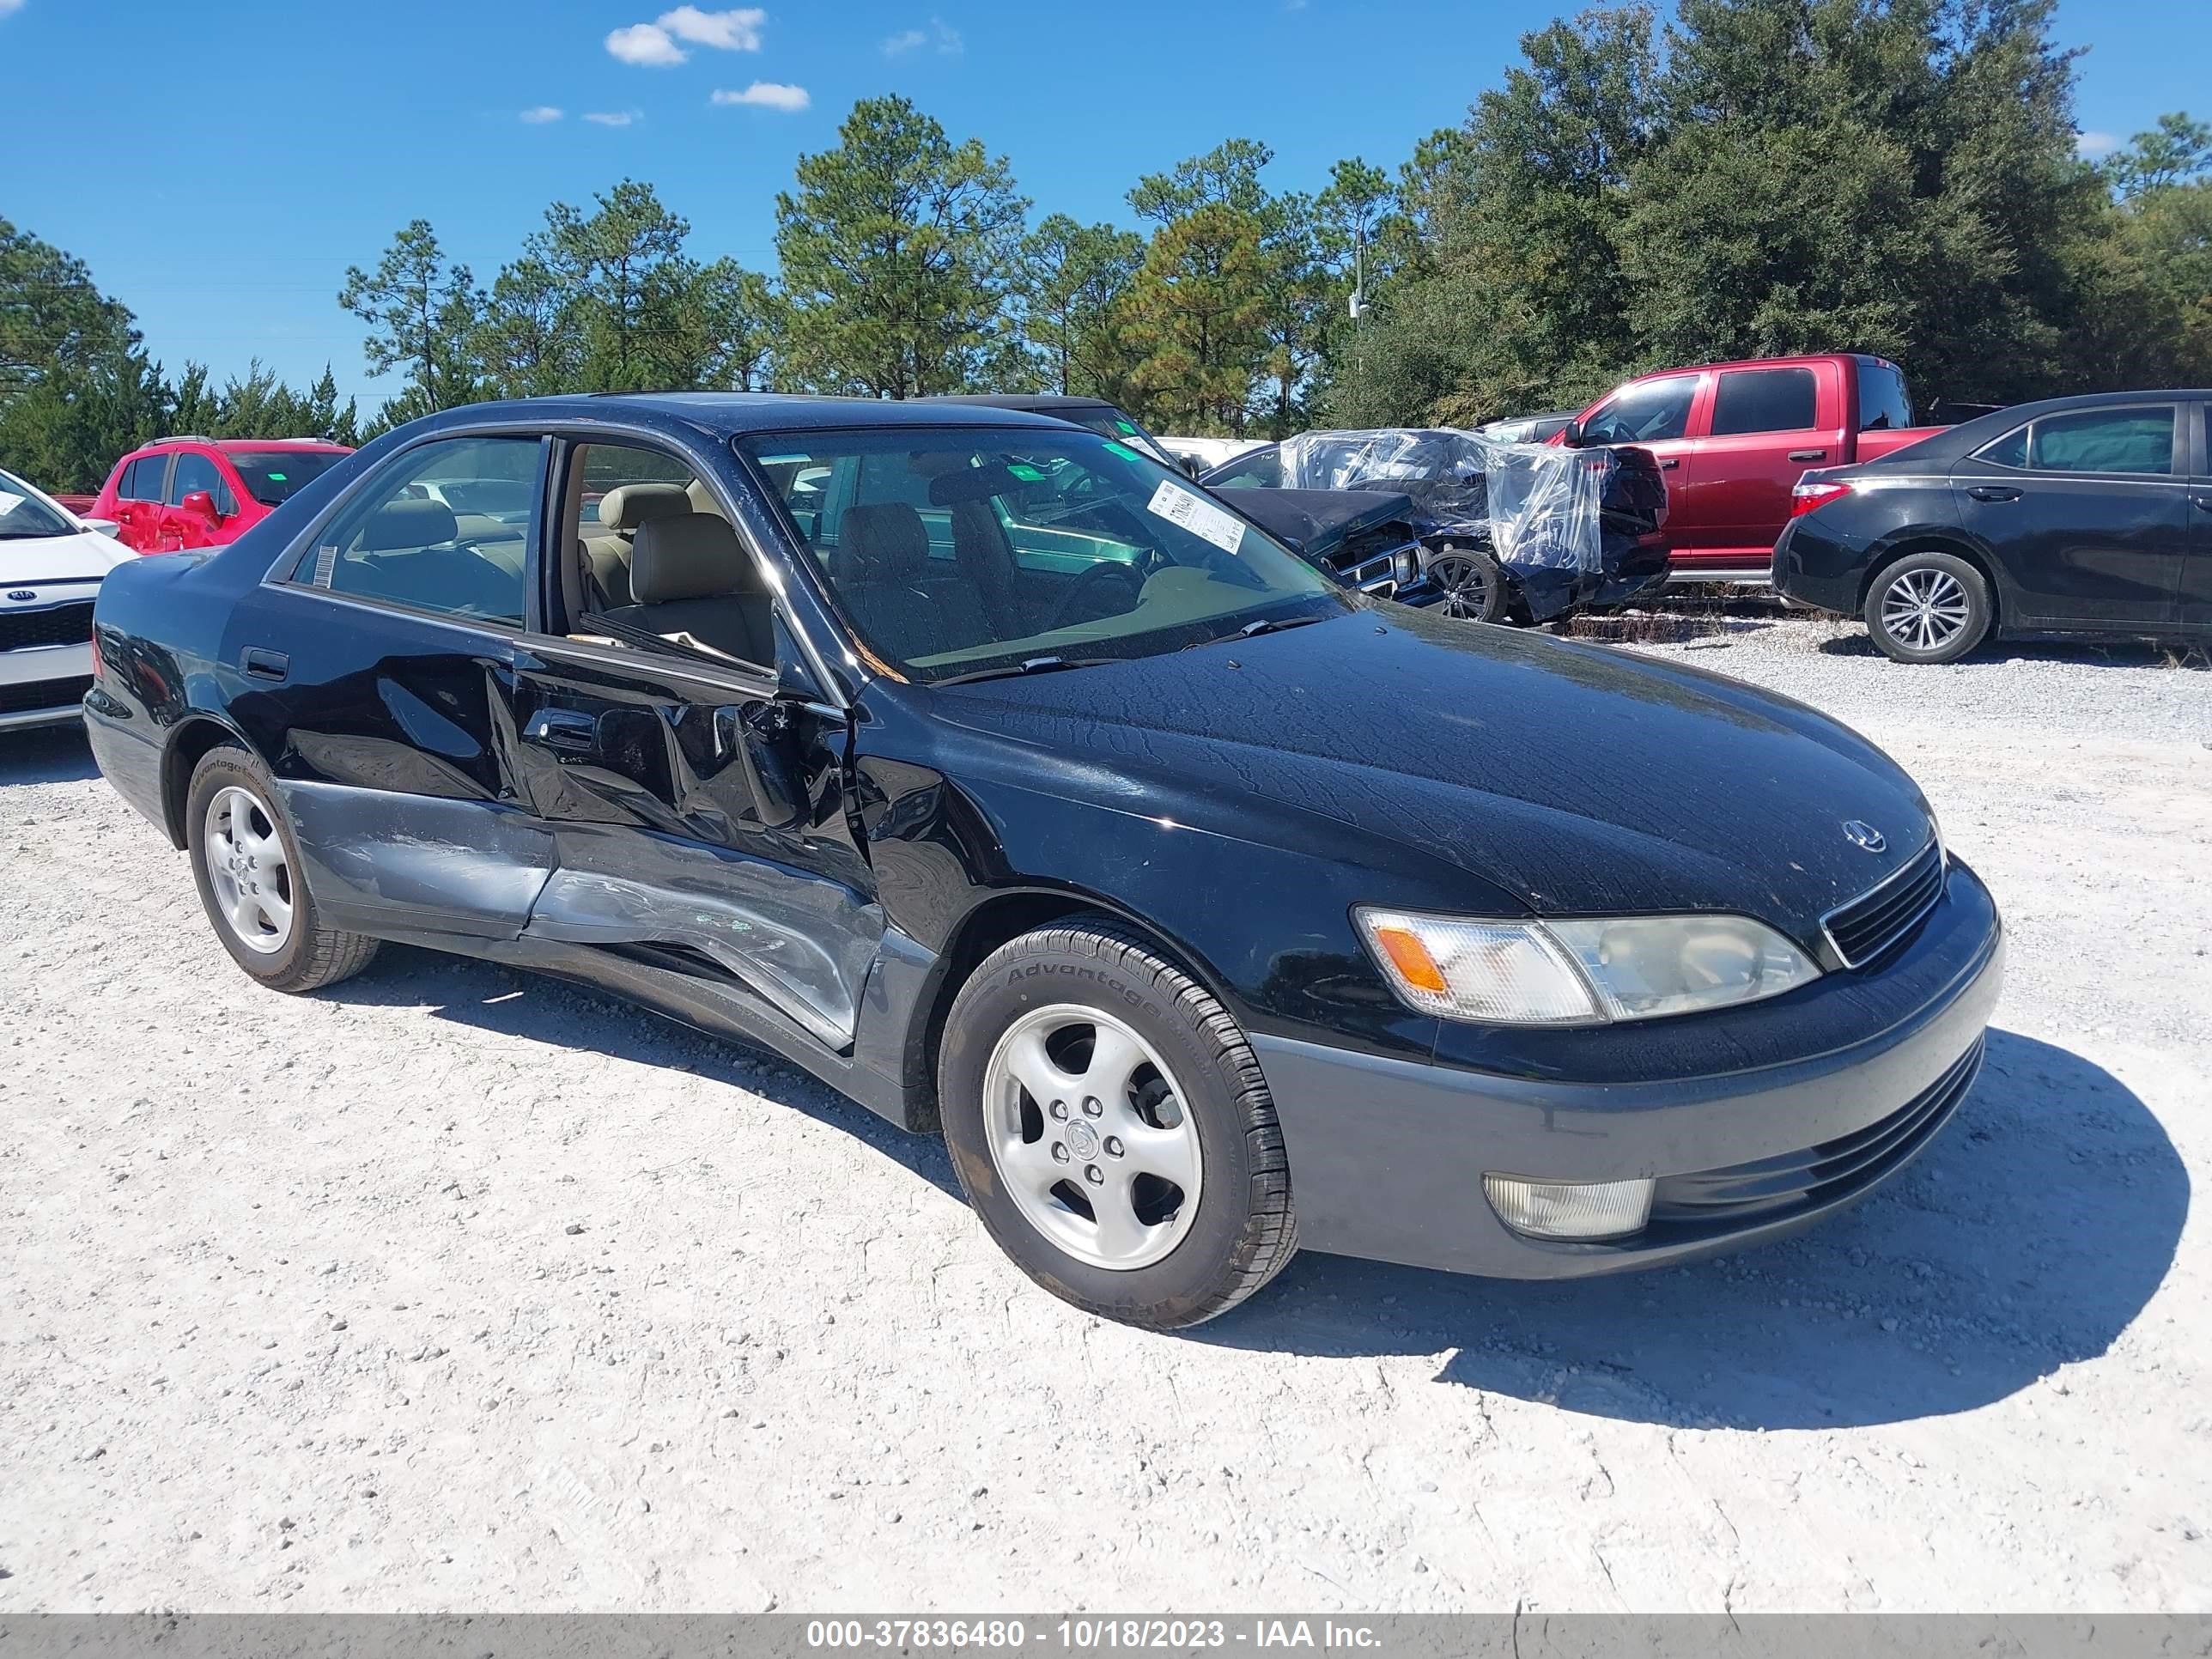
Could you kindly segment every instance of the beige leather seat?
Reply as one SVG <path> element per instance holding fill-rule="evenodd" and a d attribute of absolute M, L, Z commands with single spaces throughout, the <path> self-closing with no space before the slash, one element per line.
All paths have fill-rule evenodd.
<path fill-rule="evenodd" d="M 587 570 L 599 590 L 594 609 L 604 611 L 632 604 L 635 599 L 632 576 L 635 534 L 644 524 L 693 513 L 692 500 L 683 486 L 669 483 L 641 483 L 620 486 L 607 492 L 599 501 L 597 529 L 580 538 Z"/>
<path fill-rule="evenodd" d="M 609 619 L 666 639 L 686 635 L 714 651 L 751 664 L 774 665 L 773 602 L 751 556 L 744 550 L 729 522 L 717 515 L 688 513 L 679 516 L 648 519 L 640 526 L 630 550 L 629 580 L 636 602 L 605 611 Z"/>

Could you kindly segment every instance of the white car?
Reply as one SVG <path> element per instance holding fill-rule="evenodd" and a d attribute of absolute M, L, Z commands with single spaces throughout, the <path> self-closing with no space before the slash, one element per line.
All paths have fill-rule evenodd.
<path fill-rule="evenodd" d="M 113 537 L 114 526 L 81 519 L 14 474 L 0 470 L 0 731 L 73 721 L 82 717 L 81 699 L 92 683 L 92 619 L 96 591 L 108 570 L 136 556 Z"/>

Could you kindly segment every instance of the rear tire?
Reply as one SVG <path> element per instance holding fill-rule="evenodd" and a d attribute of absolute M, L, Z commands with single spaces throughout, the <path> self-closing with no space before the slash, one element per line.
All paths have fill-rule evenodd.
<path fill-rule="evenodd" d="M 1955 661 L 1980 645 L 1990 631 L 1994 615 L 1987 583 L 1975 566 L 1952 554 L 1929 551 L 1911 554 L 1881 571 L 1869 588 L 1862 612 L 1874 645 L 1895 661 L 1919 664 L 1943 664 Z"/>
<path fill-rule="evenodd" d="M 240 966 L 257 981 L 276 990 L 296 994 L 321 988 L 360 973 L 376 955 L 380 940 L 324 926 L 307 884 L 296 837 L 282 810 L 274 780 L 258 758 L 238 746 L 221 746 L 204 756 L 193 772 L 187 795 L 185 823 L 196 885 L 216 937 Z"/>
<path fill-rule="evenodd" d="M 1105 917 L 1083 917 L 1018 938 L 991 954 L 961 988 L 947 1017 L 939 1070 L 941 1119 L 955 1170 L 984 1228 L 1014 1262 L 1044 1288 L 1087 1312 L 1152 1330 L 1180 1329 L 1217 1316 L 1264 1286 L 1293 1256 L 1297 1244 L 1287 1156 L 1267 1085 L 1245 1036 L 1215 998 L 1134 933 Z"/>

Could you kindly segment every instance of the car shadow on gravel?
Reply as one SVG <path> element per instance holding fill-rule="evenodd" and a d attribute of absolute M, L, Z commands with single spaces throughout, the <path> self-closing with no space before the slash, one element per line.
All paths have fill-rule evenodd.
<path fill-rule="evenodd" d="M 19 732 L 0 732 L 0 787 L 86 781 L 100 775 L 81 726 L 71 725 L 49 728 L 41 727 Z"/>
<path fill-rule="evenodd" d="M 1323 1356 L 1443 1355 L 1436 1380 L 1604 1417 L 1685 1427 L 1818 1429 L 1882 1423 L 1968 1411 L 2014 1394 L 2063 1365 L 2100 1356 L 2142 1310 L 2170 1266 L 2190 1202 L 2188 1176 L 2161 1127 L 2139 1098 L 2108 1073 L 2062 1048 L 1994 1029 L 1981 1081 L 1926 1155 L 1864 1203 L 1791 1239 L 1738 1255 L 1653 1273 L 1556 1282 L 1491 1281 L 1306 1254 L 1249 1304 L 1188 1336 L 1219 1346 Z"/>
<path fill-rule="evenodd" d="M 2168 668 L 2203 672 L 2212 668 L 2212 653 L 2201 643 L 2166 645 L 2150 641 L 2120 640 L 2094 642 L 2060 640 L 2005 640 L 1981 646 L 1948 666 L 1965 668 L 2004 666 L 2021 661 L 2121 668 Z M 1840 634 L 1817 642 L 1816 650 L 1830 656 L 1874 658 L 1881 654 L 1863 631 Z"/>
<path fill-rule="evenodd" d="M 477 959 L 386 943 L 368 972 L 317 994 L 362 1007 L 427 1008 L 438 1018 L 562 1049 L 578 1049 L 744 1087 L 767 1100 L 841 1129 L 964 1203 L 940 1137 L 905 1133 L 763 1048 L 704 1033 L 592 988 Z"/>

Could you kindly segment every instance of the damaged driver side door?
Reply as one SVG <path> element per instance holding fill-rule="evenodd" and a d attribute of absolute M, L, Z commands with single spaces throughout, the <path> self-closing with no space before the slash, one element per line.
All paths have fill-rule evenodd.
<path fill-rule="evenodd" d="M 748 639 L 764 659 L 787 636 L 759 585 L 754 556 L 719 514 L 680 510 L 638 527 L 633 603 L 574 615 L 565 634 L 538 633 L 519 642 L 512 684 L 517 772 L 535 812 L 553 835 L 556 866 L 532 908 L 524 937 L 586 945 L 690 978 L 696 989 L 728 1000 L 741 1015 L 766 1012 L 836 1052 L 853 1046 L 860 995 L 883 930 L 872 876 L 846 821 L 847 717 L 797 680 L 793 665 L 744 659 Z M 570 466 L 612 466 L 610 445 L 571 447 Z M 714 573 L 723 558 L 731 566 L 726 586 Z"/>

